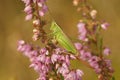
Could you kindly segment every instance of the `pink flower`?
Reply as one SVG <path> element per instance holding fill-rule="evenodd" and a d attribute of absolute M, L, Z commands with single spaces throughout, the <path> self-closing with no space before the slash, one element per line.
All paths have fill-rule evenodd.
<path fill-rule="evenodd" d="M 57 70 L 60 66 L 61 65 L 57 63 L 55 66 L 55 67 Z"/>
<path fill-rule="evenodd" d="M 29 5 L 31 2 L 31 0 L 22 0 L 25 4 L 25 6 Z"/>
<path fill-rule="evenodd" d="M 46 48 L 42 48 L 41 50 L 40 48 L 40 54 L 44 54 L 48 51 L 47 50 Z"/>
<path fill-rule="evenodd" d="M 59 60 L 59 55 L 55 54 L 52 54 L 51 59 L 52 63 L 55 64 L 53 63 L 57 62 L 58 58 Z"/>
<path fill-rule="evenodd" d="M 111 53 L 109 48 L 105 48 L 103 51 L 103 54 L 108 56 L 110 53 Z"/>
<path fill-rule="evenodd" d="M 41 17 L 44 16 L 48 9 L 46 5 L 45 4 L 39 12 L 39 14 Z"/>
<path fill-rule="evenodd" d="M 46 14 L 41 10 L 40 9 L 39 14 L 40 16 L 44 16 Z"/>
<path fill-rule="evenodd" d="M 94 69 L 97 74 L 100 74 L 101 70 L 100 68 L 96 68 Z"/>
<path fill-rule="evenodd" d="M 102 24 L 101 23 L 101 28 L 105 30 L 107 30 L 107 29 L 110 25 L 110 24 L 106 22 Z"/>
<path fill-rule="evenodd" d="M 32 9 L 31 5 L 27 5 L 29 6 L 26 6 L 24 10 L 27 14 L 31 14 L 32 13 Z"/>
<path fill-rule="evenodd" d="M 98 69 L 99 67 L 98 63 L 96 62 L 89 62 L 89 63 L 91 66 L 92 67 L 95 69 Z"/>
<path fill-rule="evenodd" d="M 18 43 L 18 45 L 24 45 L 25 43 L 25 41 L 23 40 L 19 40 Z"/>
<path fill-rule="evenodd" d="M 39 34 L 34 34 L 32 37 L 33 41 L 37 41 L 39 38 Z"/>
<path fill-rule="evenodd" d="M 46 63 L 47 65 L 51 63 L 51 61 L 50 57 L 46 57 L 45 61 L 45 65 Z"/>
<path fill-rule="evenodd" d="M 79 22 L 81 23 L 77 23 L 79 24 L 77 25 L 79 33 L 84 33 L 85 35 L 86 32 L 85 23 Z"/>
<path fill-rule="evenodd" d="M 82 77 L 83 76 L 83 72 L 80 70 L 78 69 L 70 72 L 66 75 L 64 80 L 82 80 L 81 76 Z"/>
<path fill-rule="evenodd" d="M 38 79 L 35 80 L 48 80 L 46 78 L 46 74 L 41 74 L 43 75 L 40 75 Z"/>
<path fill-rule="evenodd" d="M 44 54 L 42 54 L 38 56 L 37 59 L 39 61 L 43 63 L 45 63 L 46 57 Z"/>
<path fill-rule="evenodd" d="M 105 59 L 106 65 L 107 67 L 111 67 L 111 60 L 107 59 Z"/>
<path fill-rule="evenodd" d="M 36 0 L 40 3 L 44 3 L 48 0 Z"/>
<path fill-rule="evenodd" d="M 32 48 L 31 45 L 27 44 L 23 46 L 22 46 L 20 51 L 25 53 L 23 54 L 28 57 L 32 56 L 31 55 L 30 53 Z"/>
<path fill-rule="evenodd" d="M 86 39 L 87 33 L 87 31 L 85 27 L 85 23 L 80 22 L 79 24 L 78 22 L 77 28 L 78 26 L 78 31 L 80 35 L 79 34 L 78 38 L 83 41 L 88 41 L 87 37 Z"/>
<path fill-rule="evenodd" d="M 77 77 L 82 77 L 84 75 L 83 71 L 82 71 L 78 69 L 76 71 Z"/>
<path fill-rule="evenodd" d="M 72 71 L 68 74 L 67 74 L 64 80 L 77 80 L 76 74 L 75 71 Z"/>
<path fill-rule="evenodd" d="M 32 19 L 33 17 L 33 15 L 32 14 L 28 14 L 25 18 L 26 21 L 27 19 L 27 21 Z"/>
<path fill-rule="evenodd" d="M 62 76 L 67 79 L 64 80 L 68 80 L 70 78 L 70 74 L 72 78 L 72 79 L 77 80 L 81 80 L 81 76 L 83 75 L 82 71 L 78 70 L 74 71 L 72 71 L 76 74 L 72 74 L 73 73 L 69 71 L 71 71 L 70 68 L 70 61 L 71 59 L 75 59 L 77 58 L 73 55 L 67 54 L 62 54 L 66 52 L 64 49 L 58 48 L 57 48 L 54 50 L 53 51 L 51 55 L 49 55 L 49 51 L 45 48 L 43 48 L 33 47 L 32 45 L 28 44 L 27 44 L 22 40 L 21 39 L 18 43 L 18 50 L 22 52 L 23 52 L 24 55 L 28 57 L 31 63 L 30 67 L 31 67 L 39 74 L 39 78 L 36 80 L 45 80 L 49 79 L 47 77 L 49 72 L 54 68 L 57 72 L 57 73 L 62 75 Z M 54 65 L 56 66 L 51 66 Z"/>
<path fill-rule="evenodd" d="M 66 75 L 69 71 L 68 67 L 66 63 L 63 63 L 61 67 L 58 68 L 57 73 L 61 73 L 63 75 L 61 76 L 66 76 Z"/>
<path fill-rule="evenodd" d="M 90 52 L 86 52 L 83 50 L 81 50 L 80 53 L 81 54 L 80 57 L 82 60 L 89 60 L 91 57 L 91 53 Z"/>
<path fill-rule="evenodd" d="M 76 59 L 76 57 L 74 55 L 70 54 L 70 59 Z"/>
<path fill-rule="evenodd" d="M 77 50 L 81 50 L 82 48 L 82 44 L 80 43 L 75 43 L 75 46 Z"/>
<path fill-rule="evenodd" d="M 46 65 L 42 65 L 41 70 L 42 68 L 42 72 L 40 73 L 46 73 L 50 70 L 49 69 Z"/>
<path fill-rule="evenodd" d="M 68 55 L 65 56 L 65 61 L 67 65 L 70 65 L 70 56 Z"/>
<path fill-rule="evenodd" d="M 95 72 L 99 74 L 101 71 L 101 69 L 100 69 L 98 61 L 99 61 L 97 56 L 92 56 L 88 61 L 90 65 L 90 66 L 94 68 Z"/>
<path fill-rule="evenodd" d="M 47 6 L 45 5 L 45 2 L 46 0 L 22 0 L 25 3 L 25 8 L 24 11 L 27 14 L 26 18 L 25 18 L 26 20 L 31 20 L 34 17 L 34 14 L 33 13 L 35 12 L 36 9 L 35 7 L 33 7 L 34 5 L 36 5 L 36 2 L 38 4 L 38 7 L 40 7 L 40 8 L 38 8 L 39 9 L 39 14 L 37 15 L 44 16 L 45 14 L 48 10 Z M 36 38 L 34 40 L 36 40 Z M 32 5 L 33 5 L 33 6 Z M 34 10 L 33 9 L 34 9 Z"/>
<path fill-rule="evenodd" d="M 99 61 L 97 56 L 93 56 L 87 61 L 90 62 L 98 62 Z"/>
<path fill-rule="evenodd" d="M 30 57 L 28 58 L 36 57 L 38 55 L 38 51 L 36 50 L 31 50 L 29 54 L 30 54 Z"/>

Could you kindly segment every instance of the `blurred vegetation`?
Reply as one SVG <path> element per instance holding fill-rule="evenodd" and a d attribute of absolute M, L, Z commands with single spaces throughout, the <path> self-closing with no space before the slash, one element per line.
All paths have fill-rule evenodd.
<path fill-rule="evenodd" d="M 35 73 L 33 69 L 29 69 L 29 60 L 18 52 L 17 51 L 16 49 L 17 45 L 17 41 L 20 39 L 24 39 L 29 42 L 33 40 L 31 39 L 32 35 L 32 30 L 33 28 L 31 22 L 26 22 L 24 19 L 25 15 L 23 11 L 24 7 L 24 4 L 19 0 L 0 0 L 0 80 L 34 80 L 37 78 L 37 74 Z M 89 0 L 93 7 L 98 10 L 99 13 L 98 14 L 99 19 L 104 19 L 110 23 L 111 23 L 111 25 L 107 31 L 103 31 L 104 35 L 104 44 L 105 44 L 111 48 L 112 52 L 112 53 L 109 58 L 112 59 L 113 66 L 115 70 L 115 72 L 114 74 L 116 78 L 116 80 L 120 80 L 120 55 L 119 51 L 120 45 L 119 40 L 120 42 L 120 4 L 119 6 L 120 0 Z M 75 7 L 72 6 L 72 0 L 48 0 L 48 5 L 53 16 L 57 23 L 60 24 L 66 34 L 71 37 L 76 37 L 77 35 L 77 30 L 76 25 L 79 19 L 79 15 L 76 11 Z M 78 62 L 74 62 L 80 65 L 79 66 L 85 73 L 84 78 L 83 80 L 96 80 L 97 77 L 93 71 L 86 67 L 82 65 Z M 72 65 L 76 68 L 79 67 L 77 66 L 79 65 Z"/>

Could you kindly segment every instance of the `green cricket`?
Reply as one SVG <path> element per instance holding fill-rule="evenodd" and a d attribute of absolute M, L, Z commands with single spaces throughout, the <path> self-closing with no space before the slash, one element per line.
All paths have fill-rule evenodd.
<path fill-rule="evenodd" d="M 57 40 L 58 44 L 60 44 L 60 46 L 61 46 L 67 50 L 68 51 L 74 54 L 77 54 L 77 51 L 75 47 L 70 40 L 65 34 L 62 30 L 56 23 L 54 20 L 51 25 L 50 31 L 51 29 L 53 37 L 54 38 Z"/>

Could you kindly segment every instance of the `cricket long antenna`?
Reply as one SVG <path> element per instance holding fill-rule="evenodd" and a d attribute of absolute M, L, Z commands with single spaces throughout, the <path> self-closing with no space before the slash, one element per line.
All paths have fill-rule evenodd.
<path fill-rule="evenodd" d="M 52 14 L 47 4 L 47 2 L 45 2 L 45 3 L 48 8 L 48 12 L 51 18 L 55 23 L 56 21 L 52 15 Z"/>

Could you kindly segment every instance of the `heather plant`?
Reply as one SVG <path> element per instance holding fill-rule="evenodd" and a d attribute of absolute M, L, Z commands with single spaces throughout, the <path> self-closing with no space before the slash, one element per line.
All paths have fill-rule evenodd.
<path fill-rule="evenodd" d="M 82 76 L 88 73 L 84 73 L 81 69 L 75 69 L 71 68 L 71 60 L 77 60 L 83 63 L 82 65 L 85 65 L 90 68 L 93 69 L 98 76 L 98 80 L 115 80 L 113 73 L 114 71 L 111 65 L 111 60 L 107 59 L 106 56 L 109 56 L 111 52 L 109 48 L 103 45 L 103 40 L 101 32 L 103 30 L 107 30 L 108 26 L 109 28 L 109 23 L 105 21 L 101 21 L 96 19 L 97 15 L 97 10 L 94 9 L 87 1 L 88 0 L 73 0 L 73 4 L 76 8 L 77 12 L 80 13 L 80 20 L 79 20 L 77 25 L 78 31 L 78 37 L 75 43 L 72 42 L 62 30 L 58 24 L 56 23 L 54 19 L 52 19 L 50 28 L 50 32 L 44 29 L 44 25 L 48 24 L 47 20 L 44 19 L 46 13 L 50 14 L 51 16 L 49 9 L 46 4 L 46 0 L 21 0 L 25 3 L 25 7 L 24 11 L 26 14 L 25 20 L 26 18 L 27 22 L 28 20 L 32 20 L 34 29 L 33 30 L 33 38 L 32 36 L 33 41 L 35 41 L 40 40 L 44 45 L 44 47 L 38 46 L 39 45 L 36 46 L 32 44 L 27 43 L 23 40 L 19 40 L 18 43 L 18 51 L 22 52 L 26 57 L 28 57 L 31 63 L 30 66 L 31 67 L 38 73 L 39 77 L 37 80 L 82 80 Z"/>

